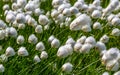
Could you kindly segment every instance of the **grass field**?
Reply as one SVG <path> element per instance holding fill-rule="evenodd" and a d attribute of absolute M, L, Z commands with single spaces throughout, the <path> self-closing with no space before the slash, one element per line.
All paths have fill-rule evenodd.
<path fill-rule="evenodd" d="M 87 54 L 85 54 L 73 52 L 73 54 L 65 58 L 58 58 L 56 53 L 57 53 L 58 48 L 52 48 L 50 44 L 48 42 L 48 38 L 52 35 L 53 35 L 58 39 L 60 40 L 60 44 L 63 46 L 70 35 L 74 40 L 76 40 L 82 36 L 84 35 L 88 37 L 89 36 L 94 36 L 97 42 L 104 34 L 107 34 L 109 37 L 110 38 L 108 43 L 105 44 L 107 48 L 108 49 L 112 47 L 118 47 L 116 48 L 120 49 L 120 35 L 119 37 L 113 36 L 110 34 L 113 28 L 116 28 L 114 27 L 110 27 L 107 22 L 106 20 L 95 19 L 91 19 L 93 23 L 97 21 L 99 21 L 101 24 L 103 28 L 102 30 L 96 30 L 92 29 L 92 31 L 87 33 L 88 32 L 78 31 L 72 31 L 67 27 L 60 28 L 60 26 L 54 23 L 53 19 L 50 25 L 49 30 L 43 30 L 43 32 L 39 34 L 35 33 L 35 31 L 33 27 L 26 25 L 25 29 L 20 29 L 20 30 L 16 28 L 18 33 L 18 35 L 22 35 L 25 37 L 25 41 L 24 44 L 20 45 L 19 46 L 16 42 L 16 39 L 11 37 L 5 38 L 4 40 L 0 40 L 0 45 L 2 46 L 2 50 L 0 51 L 0 55 L 4 54 L 7 47 L 9 46 L 13 47 L 16 53 L 14 56 L 10 57 L 9 57 L 7 62 L 0 61 L 0 63 L 4 65 L 5 69 L 6 70 L 2 73 L 0 73 L 0 75 L 101 75 L 106 71 L 110 73 L 110 75 L 111 75 L 115 72 L 111 71 L 108 71 L 106 70 L 104 65 L 101 64 L 101 58 L 99 52 L 97 52 L 95 48 L 91 49 L 89 53 Z M 39 63 L 36 63 L 33 61 L 34 57 L 36 54 L 40 56 L 41 52 L 35 50 L 35 44 L 32 44 L 28 43 L 28 38 L 30 34 L 34 34 L 37 36 L 38 40 L 43 42 L 45 46 L 45 50 L 48 54 L 48 58 L 40 61 Z M 51 11 L 53 8 L 51 4 L 52 0 L 46 0 L 46 1 L 41 3 L 40 7 L 42 10 L 43 8 L 46 14 L 47 11 Z M 18 56 L 17 52 L 19 48 L 19 47 L 23 46 L 26 47 L 29 53 L 29 56 L 24 57 Z M 65 62 L 70 62 L 73 66 L 73 68 L 72 72 L 69 73 L 63 72 L 61 68 L 64 63 L 67 63 Z M 4 2 L 1 0 L 0 3 L 0 19 L 4 20 L 5 22 L 4 10 L 3 12 L 2 8 L 4 4 L 8 4 L 11 6 L 12 3 L 10 2 Z M 109 0 L 101 0 L 101 6 L 104 8 L 109 4 Z M 86 3 L 89 4 L 93 2 L 93 0 L 85 0 Z M 76 0 L 70 0 L 70 2 L 72 5 L 74 4 Z M 38 17 L 37 17 L 33 15 L 33 17 L 36 19 L 34 20 L 38 20 Z M 117 29 L 118 28 L 120 29 L 120 25 L 119 27 L 117 25 Z M 6 23 L 7 25 L 9 24 L 7 23 Z M 112 12 L 115 13 L 117 12 Z M 50 18 L 52 19 L 51 16 Z M 74 16 L 73 17 L 74 19 Z"/>

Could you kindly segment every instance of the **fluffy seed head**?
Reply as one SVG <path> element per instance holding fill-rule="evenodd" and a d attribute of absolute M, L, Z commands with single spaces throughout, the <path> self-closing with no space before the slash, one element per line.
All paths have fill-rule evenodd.
<path fill-rule="evenodd" d="M 82 48 L 80 50 L 81 53 L 89 53 L 90 49 L 91 49 L 91 45 L 89 44 L 86 44 L 82 45 Z"/>
<path fill-rule="evenodd" d="M 100 7 L 100 0 L 94 0 L 92 4 L 98 7 L 99 5 Z"/>
<path fill-rule="evenodd" d="M 48 39 L 49 44 L 50 43 L 55 39 L 54 35 L 51 35 Z"/>
<path fill-rule="evenodd" d="M 114 17 L 111 22 L 113 26 L 116 25 L 120 24 L 120 18 L 116 17 Z"/>
<path fill-rule="evenodd" d="M 57 10 L 53 10 L 51 13 L 51 17 L 54 18 L 56 18 L 58 15 L 58 11 Z"/>
<path fill-rule="evenodd" d="M 23 35 L 19 35 L 17 38 L 17 44 L 23 44 L 25 40 Z"/>
<path fill-rule="evenodd" d="M 70 30 L 80 30 L 82 27 L 83 26 L 85 27 L 83 29 L 89 30 L 88 29 L 90 28 L 88 26 L 90 26 L 91 20 L 91 19 L 88 15 L 84 14 L 81 15 L 71 22 L 70 26 Z M 83 25 L 87 25 L 85 26 Z"/>
<path fill-rule="evenodd" d="M 72 48 L 74 46 L 75 42 L 76 41 L 72 38 L 68 38 L 68 41 L 67 39 L 66 44 L 71 44 Z"/>
<path fill-rule="evenodd" d="M 12 7 L 11 5 L 12 10 L 17 10 L 18 8 L 18 7 L 17 3 L 12 3 Z"/>
<path fill-rule="evenodd" d="M 17 23 L 25 23 L 26 22 L 25 15 L 23 13 L 19 13 L 16 15 L 16 19 Z"/>
<path fill-rule="evenodd" d="M 109 37 L 107 35 L 103 35 L 100 39 L 100 42 L 107 43 L 109 41 Z"/>
<path fill-rule="evenodd" d="M 114 14 L 110 14 L 107 18 L 108 22 L 111 22 L 112 20 L 115 16 Z"/>
<path fill-rule="evenodd" d="M 33 61 L 37 63 L 41 61 L 38 55 L 35 55 Z"/>
<path fill-rule="evenodd" d="M 35 26 L 37 23 L 34 18 L 30 17 L 27 21 L 27 24 L 31 26 L 35 27 Z"/>
<path fill-rule="evenodd" d="M 78 42 L 76 43 L 75 43 L 74 47 L 74 51 L 79 52 L 79 51 L 82 47 L 82 44 Z"/>
<path fill-rule="evenodd" d="M 62 4 L 64 2 L 61 0 L 53 0 L 52 3 L 53 6 L 56 6 Z"/>
<path fill-rule="evenodd" d="M 79 10 L 75 7 L 71 7 L 70 10 L 71 14 L 75 14 L 79 13 Z"/>
<path fill-rule="evenodd" d="M 55 40 L 54 38 L 52 42 L 51 43 L 51 47 L 58 48 L 60 45 L 60 41 L 59 40 L 55 38 Z"/>
<path fill-rule="evenodd" d="M 68 52 L 64 46 L 62 46 L 58 49 L 57 54 L 57 56 L 63 58 L 67 57 L 69 55 Z"/>
<path fill-rule="evenodd" d="M 82 9 L 83 4 L 82 3 L 77 1 L 76 3 L 75 1 L 74 7 L 79 8 L 77 9 Z"/>
<path fill-rule="evenodd" d="M 72 64 L 68 62 L 68 63 L 63 64 L 62 69 L 62 71 L 69 72 L 73 71 L 72 70 L 73 65 Z"/>
<path fill-rule="evenodd" d="M 76 41 L 82 44 L 84 44 L 85 41 L 87 37 L 86 36 L 82 36 Z"/>
<path fill-rule="evenodd" d="M 27 4 L 27 0 L 17 0 L 17 4 L 19 8 L 23 7 Z"/>
<path fill-rule="evenodd" d="M 31 15 L 26 15 L 25 17 L 27 24 L 28 22 L 28 21 L 31 17 Z"/>
<path fill-rule="evenodd" d="M 105 44 L 101 42 L 97 42 L 95 46 L 100 52 L 104 50 L 106 50 L 106 48 Z"/>
<path fill-rule="evenodd" d="M 28 56 L 29 54 L 26 48 L 24 47 L 20 47 L 18 51 L 18 55 L 21 56 Z"/>
<path fill-rule="evenodd" d="M 39 42 L 38 44 L 37 42 L 36 49 L 37 50 L 41 51 L 45 50 L 45 47 L 43 42 Z"/>
<path fill-rule="evenodd" d="M 7 14 L 6 17 L 6 22 L 9 23 L 13 23 L 15 20 L 16 19 L 14 14 L 10 13 L 12 14 Z"/>
<path fill-rule="evenodd" d="M 57 52 L 57 56 L 61 58 L 63 58 L 67 57 L 67 56 L 72 54 L 73 52 L 72 46 L 69 44 L 67 45 L 66 45 L 59 47 L 58 51 Z"/>
<path fill-rule="evenodd" d="M 94 18 L 100 18 L 101 16 L 101 12 L 99 10 L 95 10 L 93 11 L 91 16 Z"/>
<path fill-rule="evenodd" d="M 102 58 L 102 62 L 104 65 L 108 65 L 108 67 L 115 64 L 116 62 L 117 59 L 118 61 L 119 54 L 119 50 L 116 48 L 111 48 L 103 54 Z"/>
<path fill-rule="evenodd" d="M 1 56 L 0 54 L 0 58 L 1 62 L 7 62 L 8 60 L 8 56 L 5 55 L 7 54 L 2 54 Z"/>
<path fill-rule="evenodd" d="M 17 30 L 13 27 L 9 27 L 11 28 L 6 28 L 6 30 L 5 31 L 7 36 L 15 37 L 16 39 L 18 32 L 17 34 Z"/>
<path fill-rule="evenodd" d="M 102 29 L 102 27 L 100 23 L 99 22 L 95 22 L 93 25 L 93 29 Z"/>
<path fill-rule="evenodd" d="M 40 57 L 42 59 L 47 59 L 48 57 L 48 53 L 46 51 L 42 51 Z"/>
<path fill-rule="evenodd" d="M 87 11 L 89 7 L 87 4 L 84 4 L 82 7 L 83 12 L 84 11 Z"/>
<path fill-rule="evenodd" d="M 94 37 L 93 36 L 89 36 L 87 39 L 86 37 L 85 44 L 90 44 L 92 48 L 93 47 L 94 47 L 96 43 L 96 41 Z"/>
<path fill-rule="evenodd" d="M 4 30 L 0 30 L 0 40 L 3 40 L 5 37 L 5 31 Z"/>
<path fill-rule="evenodd" d="M 10 27 L 10 31 L 9 32 L 11 37 L 17 37 L 17 33 L 18 34 L 16 29 L 14 27 Z"/>
<path fill-rule="evenodd" d="M 44 15 L 40 15 L 38 21 L 41 25 L 47 25 L 49 23 L 49 19 Z"/>
<path fill-rule="evenodd" d="M 120 36 L 120 30 L 118 28 L 114 28 L 111 33 L 111 35 L 116 36 Z"/>
<path fill-rule="evenodd" d="M 41 25 L 37 25 L 35 28 L 35 32 L 38 33 L 42 33 L 43 31 L 42 26 Z"/>
<path fill-rule="evenodd" d="M 91 4 L 90 4 L 88 8 L 88 10 L 90 13 L 97 9 L 95 5 Z"/>
<path fill-rule="evenodd" d="M 109 75 L 109 73 L 107 72 L 105 72 L 101 75 Z"/>
<path fill-rule="evenodd" d="M 113 74 L 114 75 L 120 75 L 120 71 L 118 71 Z"/>
<path fill-rule="evenodd" d="M 10 57 L 15 55 L 15 52 L 13 48 L 12 47 L 8 47 L 6 50 L 5 55 L 6 53 L 6 56 Z"/>
<path fill-rule="evenodd" d="M 40 16 L 38 15 L 42 14 L 40 8 L 37 8 L 37 10 L 36 8 L 34 12 L 35 16 Z"/>
<path fill-rule="evenodd" d="M 2 29 L 6 28 L 6 25 L 4 21 L 2 20 L 0 20 L 0 29 Z"/>
<path fill-rule="evenodd" d="M 5 69 L 3 65 L 1 63 L 0 65 L 0 72 L 4 72 Z"/>
<path fill-rule="evenodd" d="M 36 44 L 38 42 L 38 38 L 33 34 L 31 34 L 28 39 L 28 42 L 32 44 Z"/>
<path fill-rule="evenodd" d="M 50 26 L 49 24 L 48 24 L 44 26 L 44 30 L 49 30 Z"/>
<path fill-rule="evenodd" d="M 91 27 L 89 25 L 86 25 L 82 26 L 81 30 L 85 32 L 90 32 L 91 31 Z"/>
<path fill-rule="evenodd" d="M 109 70 L 114 71 L 118 71 L 119 67 L 119 63 L 116 61 L 111 61 L 106 64 L 106 69 Z"/>
<path fill-rule="evenodd" d="M 119 65 L 120 65 L 117 61 L 112 68 L 111 71 L 118 71 L 119 69 Z"/>
<path fill-rule="evenodd" d="M 115 48 L 111 48 L 107 51 L 107 55 L 105 56 L 112 56 L 113 59 L 116 59 L 118 57 L 119 53 L 119 49 Z"/>
<path fill-rule="evenodd" d="M 35 5 L 32 3 L 27 3 L 24 8 L 25 11 L 34 11 L 35 9 Z"/>
<path fill-rule="evenodd" d="M 18 29 L 25 29 L 25 24 L 19 24 L 18 27 Z"/>
<path fill-rule="evenodd" d="M 71 16 L 71 13 L 69 8 L 65 8 L 62 13 L 63 15 L 67 16 Z"/>
<path fill-rule="evenodd" d="M 4 12 L 5 10 L 9 10 L 10 8 L 8 4 L 5 4 L 3 7 Z"/>
<path fill-rule="evenodd" d="M 65 8 L 69 8 L 71 6 L 68 4 L 61 4 L 58 8 L 58 12 L 61 13 L 62 13 Z"/>

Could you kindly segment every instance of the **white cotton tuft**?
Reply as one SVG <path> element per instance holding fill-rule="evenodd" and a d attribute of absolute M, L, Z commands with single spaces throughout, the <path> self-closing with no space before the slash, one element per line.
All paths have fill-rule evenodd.
<path fill-rule="evenodd" d="M 57 55 L 58 57 L 63 58 L 67 57 L 67 56 L 72 54 L 73 53 L 73 49 L 71 45 L 69 44 L 67 45 L 66 45 L 59 47 L 58 52 L 57 50 Z"/>
<path fill-rule="evenodd" d="M 111 35 L 116 36 L 120 36 L 120 30 L 118 28 L 114 28 L 111 33 Z"/>
<path fill-rule="evenodd" d="M 68 62 L 68 63 L 63 64 L 62 69 L 62 71 L 69 72 L 71 72 L 73 67 L 73 65 L 72 64 Z"/>
<path fill-rule="evenodd" d="M 16 29 L 14 27 L 10 27 L 9 31 L 9 35 L 12 37 L 15 37 L 16 38 L 18 34 Z"/>
<path fill-rule="evenodd" d="M 20 47 L 18 51 L 18 56 L 28 56 L 29 54 L 26 48 L 24 47 Z"/>
<path fill-rule="evenodd" d="M 43 31 L 42 26 L 41 25 L 37 25 L 35 28 L 35 32 L 38 33 L 42 33 Z"/>
<path fill-rule="evenodd" d="M 0 65 L 0 72 L 4 72 L 5 70 L 4 66 L 1 64 Z"/>
<path fill-rule="evenodd" d="M 8 47 L 5 52 L 6 56 L 10 57 L 15 55 L 15 52 L 13 48 L 12 47 Z"/>
<path fill-rule="evenodd" d="M 8 60 L 8 56 L 5 55 L 7 54 L 3 54 L 1 55 L 0 56 L 0 61 L 3 62 L 7 62 Z"/>
<path fill-rule="evenodd" d="M 109 75 L 109 73 L 107 72 L 105 72 L 101 75 Z"/>
<path fill-rule="evenodd" d="M 23 44 L 25 40 L 23 35 L 19 35 L 17 38 L 17 44 Z"/>
<path fill-rule="evenodd" d="M 107 43 L 109 40 L 109 38 L 106 34 L 104 35 L 100 38 L 100 42 Z"/>
<path fill-rule="evenodd" d="M 104 43 L 102 42 L 97 42 L 95 46 L 95 48 L 99 50 L 100 52 L 107 49 L 106 48 L 106 47 Z"/>
<path fill-rule="evenodd" d="M 77 42 L 82 43 L 80 44 L 84 44 L 85 41 L 87 37 L 85 36 L 81 36 L 78 40 L 77 38 Z"/>
<path fill-rule="evenodd" d="M 38 21 L 41 25 L 47 25 L 49 22 L 48 16 L 47 18 L 45 15 L 40 15 Z"/>
<path fill-rule="evenodd" d="M 28 42 L 32 44 L 36 44 L 38 42 L 38 38 L 33 34 L 31 34 L 28 39 Z"/>
<path fill-rule="evenodd" d="M 70 25 L 70 30 L 79 30 L 83 27 L 81 26 L 87 25 L 85 26 L 90 26 L 91 20 L 91 19 L 88 15 L 84 14 L 81 14 L 81 15 L 72 21 Z M 89 27 L 85 28 L 87 27 L 82 28 L 88 30 L 89 32 L 88 28 L 89 30 Z"/>
<path fill-rule="evenodd" d="M 0 40 L 3 40 L 5 37 L 5 31 L 4 30 L 0 30 Z"/>
<path fill-rule="evenodd" d="M 82 26 L 81 30 L 85 32 L 90 32 L 92 30 L 90 26 L 89 25 L 86 25 Z"/>
<path fill-rule="evenodd" d="M 58 48 L 60 45 L 60 41 L 59 40 L 55 38 L 51 43 L 51 47 Z"/>
<path fill-rule="evenodd" d="M 37 63 L 41 61 L 38 55 L 35 55 L 33 61 Z"/>
<path fill-rule="evenodd" d="M 48 39 L 49 44 L 50 43 L 55 39 L 54 35 L 51 35 Z"/>
<path fill-rule="evenodd" d="M 71 44 L 72 48 L 74 46 L 75 42 L 76 41 L 72 38 L 68 38 L 66 42 L 66 44 Z"/>
<path fill-rule="evenodd" d="M 95 10 L 93 11 L 91 16 L 94 18 L 100 18 L 101 16 L 101 12 L 99 10 Z"/>
<path fill-rule="evenodd" d="M 41 51 L 45 50 L 45 47 L 43 42 L 40 42 L 36 44 L 36 50 Z"/>
<path fill-rule="evenodd" d="M 74 51 L 76 52 L 80 52 L 78 51 L 82 48 L 82 44 L 78 42 L 76 43 L 75 43 L 74 47 Z"/>
<path fill-rule="evenodd" d="M 6 19 L 5 19 L 7 23 L 13 23 L 14 22 L 16 18 L 14 14 L 10 13 L 9 12 L 6 16 Z"/>
<path fill-rule="evenodd" d="M 16 15 L 16 19 L 17 23 L 25 23 L 26 22 L 25 15 L 23 13 L 19 13 Z"/>
<path fill-rule="evenodd" d="M 118 71 L 113 74 L 114 75 L 120 75 L 120 71 Z"/>
<path fill-rule="evenodd" d="M 48 53 L 46 51 L 42 51 L 40 57 L 42 59 L 47 59 L 48 57 Z"/>
<path fill-rule="evenodd" d="M 101 31 L 102 27 L 101 24 L 99 22 L 95 22 L 93 25 L 93 29 L 100 29 Z"/>
<path fill-rule="evenodd" d="M 86 38 L 85 43 L 86 44 L 90 44 L 92 48 L 93 47 L 96 45 L 96 41 L 94 37 L 92 36 L 90 36 Z"/>
<path fill-rule="evenodd" d="M 91 49 L 91 45 L 89 44 L 83 44 L 80 50 L 80 53 L 89 53 L 90 49 Z"/>

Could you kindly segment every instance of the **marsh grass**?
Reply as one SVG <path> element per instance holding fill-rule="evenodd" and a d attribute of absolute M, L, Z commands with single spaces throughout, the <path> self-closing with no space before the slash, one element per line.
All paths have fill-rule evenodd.
<path fill-rule="evenodd" d="M 0 41 L 0 45 L 4 46 L 2 51 L 0 51 L 0 54 L 3 54 L 8 46 L 12 46 L 15 50 L 17 52 L 19 47 L 21 46 L 25 46 L 29 53 L 29 56 L 25 57 L 21 57 L 16 54 L 15 56 L 8 58 L 8 62 L 1 62 L 4 66 L 5 67 L 5 71 L 4 73 L 0 73 L 0 75 L 74 75 L 100 75 L 107 70 L 105 70 L 105 66 L 101 65 L 99 53 L 95 50 L 97 49 L 92 49 L 89 54 L 85 54 L 75 53 L 75 52 L 70 56 L 66 58 L 62 59 L 58 58 L 56 54 L 57 53 L 57 49 L 51 48 L 50 44 L 48 43 L 48 39 L 50 35 L 54 35 L 56 37 L 60 40 L 61 45 L 65 44 L 65 42 L 68 38 L 68 36 L 70 36 L 74 38 L 75 40 L 84 35 L 89 36 L 93 34 L 97 41 L 99 41 L 100 37 L 105 34 L 109 34 L 107 35 L 110 36 L 110 40 L 109 43 L 106 44 L 108 50 L 111 47 L 118 47 L 120 50 L 120 43 L 119 45 L 120 39 L 120 37 L 114 37 L 110 35 L 111 30 L 112 32 L 113 27 L 107 26 L 107 22 L 99 20 L 99 22 L 103 25 L 101 26 L 105 26 L 102 31 L 98 30 L 92 30 L 92 32 L 88 33 L 87 33 L 80 31 L 70 31 L 69 28 L 66 27 L 60 28 L 58 24 L 57 26 L 54 22 L 50 24 L 50 29 L 45 31 L 42 31 L 44 32 L 40 34 L 36 34 L 34 31 L 34 28 L 30 27 L 26 25 L 26 28 L 23 30 L 19 30 L 18 33 L 19 35 L 23 35 L 25 38 L 25 43 L 22 45 L 17 45 L 16 40 L 17 39 L 11 38 L 7 38 L 4 40 Z M 45 45 L 49 57 L 45 60 L 40 60 L 42 61 L 38 63 L 34 63 L 33 60 L 33 59 L 36 54 L 40 55 L 40 52 L 36 51 L 35 49 L 35 45 L 30 44 L 26 41 L 29 41 L 27 40 L 30 34 L 34 33 L 38 38 L 39 41 L 43 41 Z M 73 70 L 71 73 L 66 73 L 61 71 L 61 66 L 66 62 L 70 62 L 74 65 Z M 52 9 L 51 2 L 53 0 L 46 0 L 46 2 L 41 3 L 40 8 L 44 9 L 45 11 L 46 12 L 51 10 Z M 2 7 L 5 3 L 1 0 L 0 3 L 0 19 L 6 20 L 3 12 L 2 10 Z M 102 3 L 100 4 L 104 7 L 108 6 L 109 0 L 101 0 Z M 92 3 L 93 0 L 85 0 L 86 3 Z M 75 4 L 73 3 L 77 0 L 70 0 L 71 4 Z M 94 19 L 93 22 L 97 21 L 97 19 Z M 114 72 L 108 72 L 112 74 Z M 34 18 L 37 20 L 37 17 Z M 8 4 L 11 5 L 11 3 Z"/>

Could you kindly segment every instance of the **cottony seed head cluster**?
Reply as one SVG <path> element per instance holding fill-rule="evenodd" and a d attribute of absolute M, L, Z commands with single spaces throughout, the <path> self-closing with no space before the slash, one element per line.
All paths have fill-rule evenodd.
<path fill-rule="evenodd" d="M 102 0 L 65 0 L 1 0 L 0 3 L 0 40 L 0 72 L 9 75 L 8 73 L 19 74 L 24 74 L 28 75 L 29 73 L 35 75 L 43 74 L 44 75 L 48 75 L 48 74 L 52 75 L 56 74 L 57 75 L 61 74 L 62 75 L 66 74 L 75 75 L 84 75 L 91 72 L 91 75 L 98 73 L 100 73 L 103 75 L 109 75 L 111 74 L 116 75 L 120 75 L 120 43 L 119 45 L 120 39 L 120 0 L 110 0 L 109 2 Z"/>

